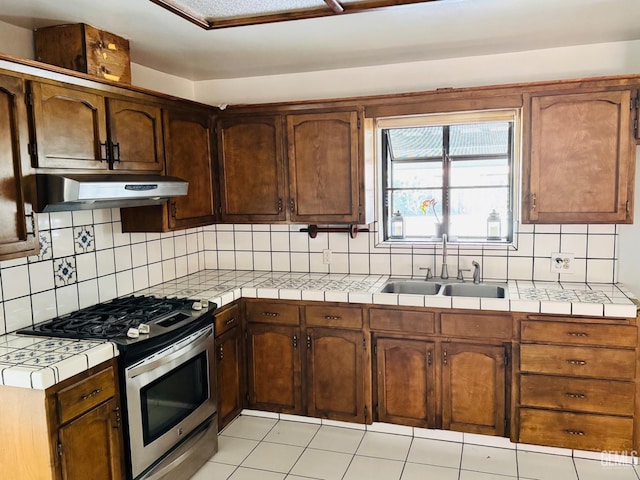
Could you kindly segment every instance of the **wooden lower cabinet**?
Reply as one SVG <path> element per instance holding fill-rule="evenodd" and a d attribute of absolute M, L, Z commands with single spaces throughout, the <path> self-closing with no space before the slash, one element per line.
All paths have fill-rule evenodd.
<path fill-rule="evenodd" d="M 435 343 L 430 341 L 381 338 L 376 341 L 377 403 L 377 414 L 379 422 L 395 423 L 426 428 L 436 428 L 435 375 L 434 355 Z"/>
<path fill-rule="evenodd" d="M 459 343 L 443 343 L 441 347 L 442 377 L 442 429 L 490 435 L 503 436 L 507 433 L 506 424 L 506 369 L 505 360 L 507 351 L 504 346 L 496 346 Z"/>
<path fill-rule="evenodd" d="M 307 328 L 306 335 L 307 360 L 306 365 L 307 397 L 307 413 L 311 416 L 360 423 L 364 423 L 367 418 L 364 395 L 365 372 L 363 351 L 368 343 L 362 331 L 354 331 L 331 328 Z"/>
<path fill-rule="evenodd" d="M 300 331 L 299 327 L 250 323 L 247 327 L 247 342 L 248 404 L 249 408 L 292 414 L 302 414 L 301 380 L 300 337 Z"/>
<path fill-rule="evenodd" d="M 243 404 L 244 379 L 243 366 L 244 353 L 242 329 L 236 326 L 215 339 L 217 378 L 218 412 L 218 427 L 219 431 L 229 423 L 241 412 Z"/>
<path fill-rule="evenodd" d="M 0 403 L 3 411 L 0 417 L 0 433 L 5 440 L 0 451 L 0 464 L 2 468 L 2 478 L 55 480 L 121 480 L 124 476 L 122 425 L 116 364 L 114 360 L 110 360 L 66 380 L 45 390 L 0 386 Z"/>

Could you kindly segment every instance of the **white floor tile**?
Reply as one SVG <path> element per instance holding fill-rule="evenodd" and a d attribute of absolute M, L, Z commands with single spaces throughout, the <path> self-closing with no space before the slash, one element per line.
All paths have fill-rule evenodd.
<path fill-rule="evenodd" d="M 416 438 L 412 442 L 407 461 L 416 463 L 434 465 L 458 469 L 460 468 L 462 452 L 462 444 L 453 442 L 446 442 L 438 440 L 424 439 Z"/>
<path fill-rule="evenodd" d="M 304 449 L 301 447 L 262 442 L 258 445 L 241 465 L 245 467 L 261 470 L 266 470 L 276 472 L 288 473 L 301 455 Z"/>
<path fill-rule="evenodd" d="M 227 465 L 216 463 L 211 462 L 207 462 L 198 472 L 191 477 L 191 480 L 227 480 L 232 474 L 237 467 L 232 465 Z"/>
<path fill-rule="evenodd" d="M 449 468 L 431 465 L 427 465 L 411 463 L 406 463 L 400 480 L 424 480 L 428 479 L 441 480 L 458 480 L 459 472 L 459 468 Z"/>
<path fill-rule="evenodd" d="M 273 427 L 277 423 L 276 419 L 248 416 L 240 416 L 229 425 L 222 433 L 223 436 L 229 436 L 249 439 L 254 440 L 262 440 Z"/>
<path fill-rule="evenodd" d="M 309 444 L 320 427 L 320 425 L 286 421 L 279 421 L 271 430 L 264 439 L 265 442 L 269 442 L 306 447 Z"/>
<path fill-rule="evenodd" d="M 521 478 L 541 480 L 578 480 L 572 457 L 520 451 L 517 453 L 518 473 Z"/>
<path fill-rule="evenodd" d="M 459 480 L 512 480 L 517 478 L 517 477 L 498 475 L 499 474 L 486 473 L 474 471 L 461 470 Z"/>
<path fill-rule="evenodd" d="M 365 432 L 359 430 L 355 430 L 329 426 L 322 426 L 317 433 L 309 445 L 309 448 L 319 449 L 345 453 L 354 454 L 361 442 Z"/>
<path fill-rule="evenodd" d="M 467 470 L 494 474 L 512 476 L 517 476 L 516 455 L 515 450 L 464 444 L 463 448 L 462 457 L 462 469 Z"/>
<path fill-rule="evenodd" d="M 237 466 L 240 465 L 255 448 L 259 442 L 254 440 L 232 437 L 221 435 L 218 438 L 218 452 L 211 457 L 210 461 Z"/>
<path fill-rule="evenodd" d="M 308 449 L 307 448 L 294 466 L 290 473 L 306 477 L 310 477 L 325 480 L 341 480 L 353 458 L 353 455 L 322 450 Z"/>
<path fill-rule="evenodd" d="M 395 460 L 405 461 L 411 444 L 411 437 L 383 433 L 367 432 L 364 437 L 356 453 L 356 455 Z"/>
<path fill-rule="evenodd" d="M 350 465 L 342 480 L 399 480 L 401 476 L 404 464 L 403 462 L 391 460 L 356 456 Z"/>
<path fill-rule="evenodd" d="M 230 480 L 284 480 L 285 474 L 259 470 L 249 468 L 239 467 L 229 479 Z"/>
<path fill-rule="evenodd" d="M 638 478 L 632 465 L 602 465 L 600 461 L 575 458 L 574 461 L 578 474 L 579 480 L 638 480 Z"/>

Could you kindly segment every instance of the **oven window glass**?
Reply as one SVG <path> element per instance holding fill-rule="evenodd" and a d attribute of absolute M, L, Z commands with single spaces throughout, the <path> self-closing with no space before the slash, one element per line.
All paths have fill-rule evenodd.
<path fill-rule="evenodd" d="M 154 441 L 176 425 L 194 411 L 208 399 L 209 393 L 206 352 L 203 352 L 143 388 L 140 393 L 141 399 L 143 426 L 143 437 L 145 446 Z"/>

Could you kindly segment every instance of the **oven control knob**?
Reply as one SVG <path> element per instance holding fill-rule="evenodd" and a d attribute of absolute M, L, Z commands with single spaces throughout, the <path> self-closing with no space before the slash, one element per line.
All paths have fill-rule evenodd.
<path fill-rule="evenodd" d="M 202 310 L 202 303 L 199 301 L 194 301 L 191 308 L 193 309 L 191 310 L 195 310 L 197 311 Z"/>
<path fill-rule="evenodd" d="M 140 333 L 140 331 L 136 328 L 130 327 L 127 332 L 127 337 L 132 338 L 138 338 Z"/>
<path fill-rule="evenodd" d="M 150 328 L 148 324 L 142 323 L 138 325 L 138 330 L 140 334 L 149 334 L 150 330 Z"/>

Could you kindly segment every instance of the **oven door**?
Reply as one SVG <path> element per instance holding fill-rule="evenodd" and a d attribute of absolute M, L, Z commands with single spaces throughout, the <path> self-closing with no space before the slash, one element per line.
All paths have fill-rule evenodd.
<path fill-rule="evenodd" d="M 213 327 L 209 326 L 161 350 L 134 364 L 125 368 L 125 380 L 128 426 L 131 454 L 132 475 L 135 479 L 185 439 L 216 412 Z"/>

